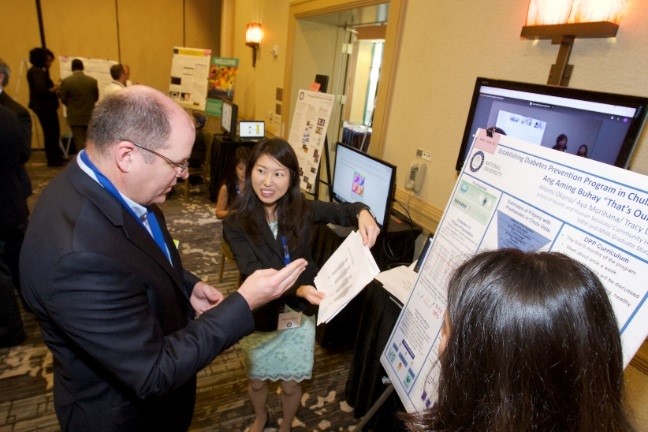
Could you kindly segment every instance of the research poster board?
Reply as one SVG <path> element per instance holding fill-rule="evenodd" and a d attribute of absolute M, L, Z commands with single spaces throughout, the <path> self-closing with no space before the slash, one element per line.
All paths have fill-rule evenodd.
<path fill-rule="evenodd" d="M 103 95 L 103 91 L 108 84 L 112 82 L 112 78 L 110 74 L 110 68 L 119 62 L 112 60 L 85 58 L 76 56 L 59 56 L 60 78 L 64 79 L 72 74 L 71 64 L 74 59 L 78 59 L 82 61 L 84 65 L 84 72 L 85 74 L 94 78 L 98 81 L 99 99 L 101 100 Z"/>
<path fill-rule="evenodd" d="M 334 101 L 335 95 L 306 90 L 299 90 L 288 141 L 293 147 L 298 157 L 300 168 L 300 187 L 309 193 L 314 193 L 315 184 L 318 174 L 319 166 Z"/>
<path fill-rule="evenodd" d="M 459 264 L 469 257 L 481 251 L 509 247 L 530 251 L 558 251 L 570 256 L 591 268 L 599 277 L 607 290 L 620 327 L 625 366 L 627 365 L 648 335 L 647 309 L 648 273 L 648 177 L 609 165 L 496 134 L 490 139 L 483 130 L 479 130 L 447 205 L 432 244 L 424 260 L 417 280 L 381 356 L 381 362 L 408 412 L 422 410 L 435 404 L 438 384 L 438 344 L 446 303 L 446 290 L 449 277 Z"/>
<path fill-rule="evenodd" d="M 208 79 L 208 91 L 205 111 L 209 115 L 220 117 L 222 113 L 222 99 L 233 101 L 235 89 L 236 77 L 238 72 L 239 58 L 229 58 L 211 57 Z"/>
<path fill-rule="evenodd" d="M 169 96 L 183 107 L 205 111 L 207 92 L 207 83 L 211 54 L 211 50 L 206 49 L 179 47 L 174 47 L 171 68 L 171 74 L 169 90 Z"/>

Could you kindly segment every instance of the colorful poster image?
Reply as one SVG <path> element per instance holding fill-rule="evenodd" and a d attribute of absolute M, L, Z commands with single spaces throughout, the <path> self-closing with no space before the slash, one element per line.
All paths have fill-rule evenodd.
<path fill-rule="evenodd" d="M 205 110 L 207 87 L 207 80 L 211 50 L 205 49 L 174 47 L 173 53 L 169 91 L 169 96 L 182 106 L 187 108 Z"/>
<path fill-rule="evenodd" d="M 355 172 L 354 173 L 352 185 L 352 191 L 357 195 L 361 197 L 364 196 L 364 189 L 365 177 L 360 174 L 361 173 Z"/>
<path fill-rule="evenodd" d="M 236 58 L 226 58 L 212 57 L 210 62 L 208 80 L 208 89 L 206 109 L 206 113 L 209 115 L 220 117 L 222 108 L 222 100 L 228 100 L 232 101 L 234 97 L 234 92 L 239 60 Z"/>
<path fill-rule="evenodd" d="M 215 99 L 222 99 L 233 100 L 235 84 L 239 60 L 236 58 L 222 58 L 212 57 L 209 70 L 208 83 L 208 98 Z"/>

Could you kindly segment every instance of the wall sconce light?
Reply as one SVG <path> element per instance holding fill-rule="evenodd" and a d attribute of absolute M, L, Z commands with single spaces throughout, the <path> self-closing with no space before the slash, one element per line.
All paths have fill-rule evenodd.
<path fill-rule="evenodd" d="M 260 22 L 252 22 L 247 24 L 246 35 L 246 45 L 252 48 L 253 56 L 253 67 L 255 67 L 257 50 L 261 41 L 263 37 L 263 31 Z"/>
<path fill-rule="evenodd" d="M 627 0 L 530 0 L 526 24 L 522 29 L 521 37 L 528 39 L 551 39 L 552 44 L 561 44 L 556 62 L 551 68 L 547 84 L 563 86 L 568 86 L 573 66 L 568 63 L 575 38 L 607 38 L 616 36 L 621 16 Z"/>

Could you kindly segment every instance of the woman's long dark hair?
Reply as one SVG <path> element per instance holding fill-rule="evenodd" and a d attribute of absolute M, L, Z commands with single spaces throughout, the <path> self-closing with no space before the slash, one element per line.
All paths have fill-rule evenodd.
<path fill-rule="evenodd" d="M 289 187 L 285 195 L 278 200 L 276 208 L 279 232 L 286 237 L 289 247 L 294 248 L 301 237 L 307 234 L 310 223 L 310 217 L 307 207 L 306 199 L 300 189 L 299 180 L 299 164 L 295 153 L 291 145 L 282 139 L 276 138 L 261 141 L 253 149 L 247 164 L 244 190 L 240 193 L 237 207 L 233 214 L 241 223 L 245 231 L 256 241 L 261 243 L 260 228 L 266 221 L 263 205 L 257 196 L 251 185 L 251 177 L 253 168 L 259 158 L 264 155 L 270 156 L 288 169 L 290 177 Z"/>
<path fill-rule="evenodd" d="M 47 49 L 41 47 L 37 47 L 30 50 L 29 55 L 29 60 L 32 65 L 41 68 L 45 68 L 47 59 L 50 54 L 54 57 L 53 53 Z"/>
<path fill-rule="evenodd" d="M 535 431 L 578 432 L 601 431 L 618 432 L 632 431 L 623 402 L 623 376 L 622 353 L 619 329 L 605 289 L 595 274 L 582 264 L 560 253 L 526 253 L 512 248 L 478 254 L 461 265 L 451 278 L 448 291 L 448 313 L 450 329 L 447 346 L 440 359 L 439 399 L 434 409 L 407 418 L 410 430 L 502 432 Z"/>

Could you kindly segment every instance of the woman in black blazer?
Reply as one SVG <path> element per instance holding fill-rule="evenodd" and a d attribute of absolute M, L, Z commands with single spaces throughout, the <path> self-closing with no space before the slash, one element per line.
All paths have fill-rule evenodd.
<path fill-rule="evenodd" d="M 49 70 L 54 58 L 53 52 L 45 48 L 38 47 L 30 50 L 30 61 L 32 65 L 27 72 L 27 79 L 29 87 L 29 106 L 36 114 L 43 130 L 45 151 L 48 165 L 52 167 L 61 166 L 64 161 L 62 151 L 59 146 L 60 134 L 60 128 L 57 109 L 59 105 L 57 93 L 59 86 L 51 80 Z"/>
<path fill-rule="evenodd" d="M 312 256 L 310 242 L 314 224 L 333 223 L 344 226 L 357 225 L 365 246 L 372 247 L 380 230 L 367 206 L 361 203 L 343 204 L 307 200 L 299 188 L 299 164 L 293 148 L 283 139 L 264 140 L 254 148 L 247 165 L 245 183 L 237 208 L 224 221 L 224 235 L 232 250 L 242 277 L 246 276 L 261 268 L 281 268 L 296 258 L 305 258 L 308 262 L 307 268 L 292 288 L 286 291 L 282 297 L 254 311 L 256 332 L 240 342 L 246 358 L 247 373 L 250 379 L 249 393 L 256 416 L 250 432 L 262 431 L 268 419 L 266 404 L 269 381 L 280 381 L 282 389 L 282 403 L 283 415 L 279 432 L 289 431 L 301 399 L 301 381 L 311 377 L 314 352 L 316 307 L 325 295 L 313 286 L 317 269 Z"/>

